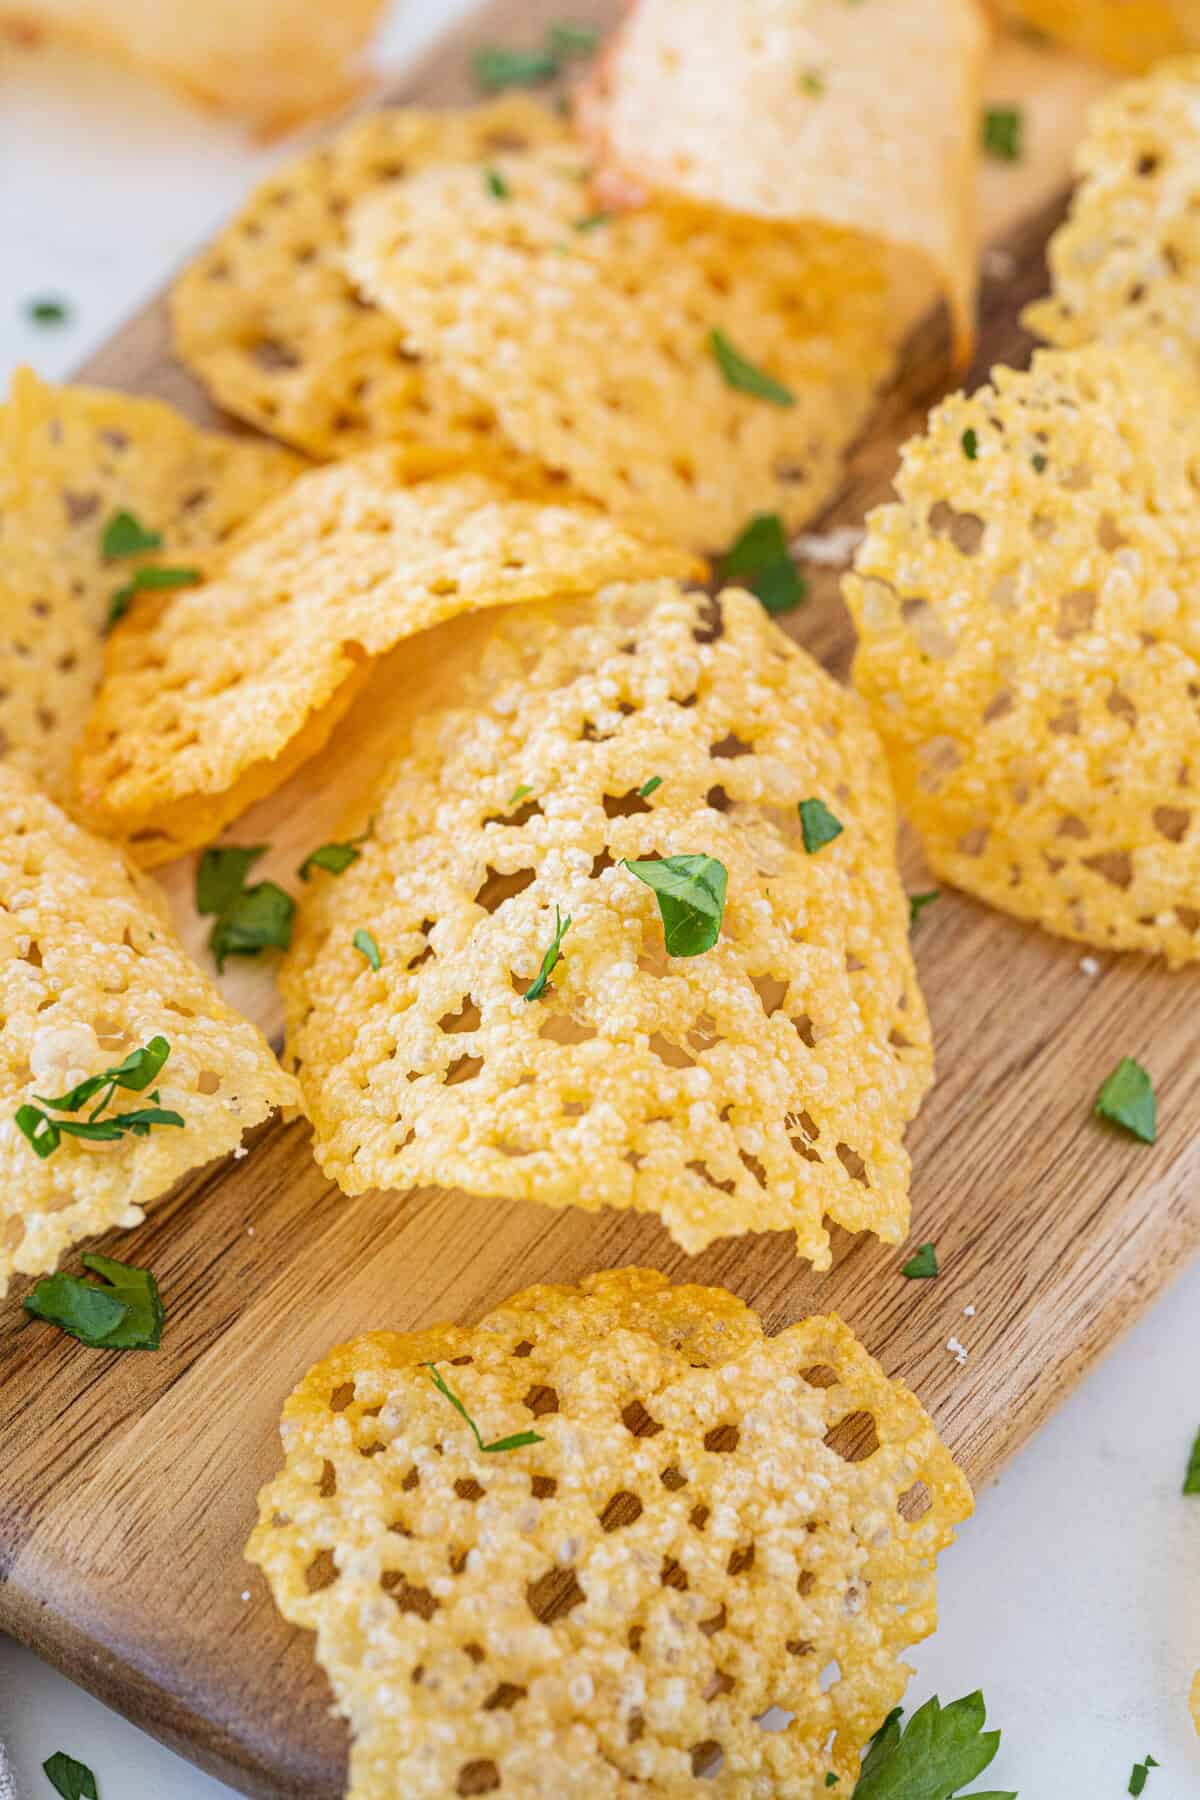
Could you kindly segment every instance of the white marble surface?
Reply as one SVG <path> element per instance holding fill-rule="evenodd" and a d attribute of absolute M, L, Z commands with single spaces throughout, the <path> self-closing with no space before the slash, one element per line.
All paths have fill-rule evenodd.
<path fill-rule="evenodd" d="M 944 1700 L 981 1685 L 1005 1741 L 985 1783 L 1019 1790 L 1023 1800 L 1120 1800 L 1134 1760 L 1153 1753 L 1162 1766 L 1151 1773 L 1145 1800 L 1200 1800 L 1200 1749 L 1185 1712 L 1189 1674 L 1200 1662 L 1200 1499 L 1185 1501 L 1178 1492 L 1191 1437 L 1200 1419 L 1200 1269 L 1195 1269 L 1163 1300 L 990 1490 L 942 1568 L 942 1628 L 917 1654 L 913 1701 L 937 1690 Z M 257 152 L 235 131 L 199 116 L 138 78 L 58 56 L 0 60 L 0 375 L 24 359 L 52 378 L 66 375 L 222 218 L 279 149 Z M 230 1792 L 177 1759 L 14 1645 L 0 1640 L 0 1733 L 13 1754 L 21 1800 L 53 1800 L 39 1764 L 59 1747 L 92 1765 L 102 1800 L 218 1800 Z M 387 31 L 384 54 L 392 65 L 470 0 L 409 0 Z M 72 308 L 67 326 L 40 330 L 25 321 L 27 301 L 60 294 Z"/>

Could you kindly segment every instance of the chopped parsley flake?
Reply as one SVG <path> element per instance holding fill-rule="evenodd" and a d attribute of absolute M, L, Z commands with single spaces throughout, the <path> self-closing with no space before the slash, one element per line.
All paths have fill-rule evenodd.
<path fill-rule="evenodd" d="M 1048 460 L 1045 454 L 1040 452 L 1035 452 L 1031 457 L 1031 465 L 1036 473 L 1043 473 L 1048 465 Z"/>
<path fill-rule="evenodd" d="M 1019 108 L 987 108 L 983 114 L 982 129 L 982 146 L 986 154 L 992 158 L 1011 162 L 1020 160 L 1022 155 L 1023 116 Z"/>
<path fill-rule="evenodd" d="M 425 1363 L 438 1390 L 457 1410 L 469 1427 L 481 1452 L 490 1454 L 507 1451 L 543 1442 L 542 1435 L 532 1430 L 525 1430 L 485 1444 L 478 1427 L 459 1398 L 453 1391 L 433 1363 Z"/>
<path fill-rule="evenodd" d="M 909 928 L 911 932 L 916 925 L 923 911 L 930 905 L 940 898 L 940 890 L 930 890 L 908 895 L 909 907 Z"/>
<path fill-rule="evenodd" d="M 246 876 L 254 863 L 267 849 L 267 845 L 239 846 L 208 847 L 202 854 L 197 865 L 195 900 L 197 911 L 204 915 L 220 914 L 244 888 Z"/>
<path fill-rule="evenodd" d="M 828 1771 L 825 1776 L 824 1781 L 825 1788 L 832 1788 L 838 1785 L 839 1781 L 839 1777 L 834 1771 Z"/>
<path fill-rule="evenodd" d="M 819 798 L 810 798 L 797 803 L 805 851 L 811 856 L 841 835 L 844 829 L 843 825 Z"/>
<path fill-rule="evenodd" d="M 69 317 L 69 308 L 63 300 L 51 297 L 40 297 L 29 301 L 27 308 L 27 315 L 32 322 L 39 325 L 59 325 L 67 322 Z"/>
<path fill-rule="evenodd" d="M 525 87 L 541 85 L 555 78 L 572 59 L 592 53 L 598 41 L 598 33 L 590 27 L 561 21 L 550 28 L 541 47 L 532 49 L 512 49 L 496 46 L 485 46 L 475 52 L 472 61 L 476 82 L 485 92 L 496 93 L 511 87 Z"/>
<path fill-rule="evenodd" d="M 490 195 L 497 199 L 507 199 L 512 195 L 508 184 L 500 172 L 493 167 L 488 167 L 484 172 L 484 179 L 486 188 Z"/>
<path fill-rule="evenodd" d="M 1194 1440 L 1189 1457 L 1182 1491 L 1184 1495 L 1200 1495 L 1200 1431 L 1198 1431 Z"/>
<path fill-rule="evenodd" d="M 729 387 L 781 407 L 792 407 L 795 403 L 795 398 L 791 391 L 739 353 L 721 330 L 715 328 L 708 334 L 708 347 L 715 359 L 725 382 Z"/>
<path fill-rule="evenodd" d="M 197 585 L 202 579 L 200 571 L 190 568 L 148 565 L 135 571 L 130 581 L 114 592 L 111 598 L 105 628 L 110 629 L 124 616 L 136 594 L 143 591 L 174 589 Z"/>
<path fill-rule="evenodd" d="M 1130 1795 L 1140 1796 L 1145 1789 L 1150 1769 L 1161 1766 L 1153 1756 L 1148 1754 L 1143 1762 L 1134 1764 L 1130 1777 L 1127 1791 Z"/>
<path fill-rule="evenodd" d="M 1099 1089 L 1094 1108 L 1096 1115 L 1125 1130 L 1142 1142 L 1153 1144 L 1156 1140 L 1156 1102 L 1149 1073 L 1134 1059 L 1124 1056 Z"/>
<path fill-rule="evenodd" d="M 902 1273 L 906 1278 L 915 1280 L 935 1278 L 939 1272 L 936 1248 L 932 1242 L 926 1242 L 919 1246 L 918 1251 L 902 1266 Z"/>
<path fill-rule="evenodd" d="M 65 1800 L 98 1800 L 97 1784 L 91 1768 L 59 1750 L 42 1764 L 43 1771 L 58 1794 Z"/>
<path fill-rule="evenodd" d="M 229 955 L 250 956 L 269 948 L 286 949 L 290 947 L 295 910 L 295 901 L 273 881 L 265 881 L 239 890 L 217 917 L 208 940 L 219 971 L 223 971 L 225 960 Z"/>
<path fill-rule="evenodd" d="M 85 1268 L 101 1277 L 101 1284 L 59 1272 L 40 1280 L 22 1302 L 26 1311 L 53 1324 L 89 1347 L 112 1349 L 157 1349 L 160 1343 L 164 1314 L 155 1278 L 150 1271 L 89 1252 L 81 1257 Z"/>
<path fill-rule="evenodd" d="M 354 948 L 362 954 L 373 971 L 378 971 L 381 966 L 382 958 L 376 941 L 371 933 L 363 927 L 355 931 L 352 941 Z"/>
<path fill-rule="evenodd" d="M 561 946 L 564 938 L 572 923 L 571 916 L 562 917 L 559 909 L 556 904 L 555 932 L 551 943 L 544 955 L 538 975 L 526 990 L 523 997 L 528 1003 L 542 997 L 546 989 L 549 977 L 561 958 Z"/>
<path fill-rule="evenodd" d="M 506 805 L 510 808 L 516 806 L 534 792 L 531 786 L 523 784 L 518 786 L 507 800 Z"/>
<path fill-rule="evenodd" d="M 961 444 L 963 452 L 967 459 L 973 461 L 977 459 L 978 445 L 978 437 L 974 428 L 968 428 L 962 433 Z"/>
<path fill-rule="evenodd" d="M 614 215 L 611 211 L 601 210 L 576 219 L 573 223 L 573 229 L 577 232 L 586 233 L 598 229 L 611 221 Z"/>
<path fill-rule="evenodd" d="M 639 798 L 645 799 L 650 797 L 657 789 L 663 785 L 663 778 L 656 775 L 647 779 L 637 790 Z"/>
<path fill-rule="evenodd" d="M 807 584 L 792 562 L 782 521 L 777 514 L 755 514 L 720 561 L 719 573 L 722 582 L 741 581 L 759 598 L 768 613 L 779 614 L 792 610 L 807 598 Z"/>
<path fill-rule="evenodd" d="M 331 842 L 320 846 L 306 857 L 298 869 L 299 878 L 307 882 L 315 869 L 337 875 L 343 873 L 359 858 L 362 846 L 370 836 L 371 826 L 366 830 L 356 838 L 343 842 Z"/>
<path fill-rule="evenodd" d="M 728 871 L 718 859 L 702 854 L 685 854 L 659 859 L 625 860 L 626 869 L 655 893 L 664 928 L 665 949 L 670 957 L 689 957 L 708 952 L 716 943 L 720 933 L 726 899 Z"/>
<path fill-rule="evenodd" d="M 826 85 L 824 78 L 819 72 L 811 70 L 804 72 L 801 78 L 801 84 L 803 91 L 812 96 L 819 97 L 825 93 Z"/>
<path fill-rule="evenodd" d="M 106 524 L 101 537 L 101 554 L 108 561 L 160 549 L 163 541 L 161 533 L 146 529 L 133 514 L 125 510 L 120 510 L 112 515 Z"/>

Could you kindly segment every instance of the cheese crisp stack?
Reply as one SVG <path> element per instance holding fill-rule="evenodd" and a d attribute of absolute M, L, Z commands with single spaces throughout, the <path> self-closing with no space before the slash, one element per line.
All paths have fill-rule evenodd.
<path fill-rule="evenodd" d="M 897 503 L 875 511 L 845 591 L 860 637 L 853 672 L 888 749 L 902 807 L 918 828 L 937 874 L 1005 910 L 1096 946 L 1162 954 L 1174 965 L 1200 956 L 1200 511 L 1197 506 L 1200 436 L 1193 384 L 1147 350 L 1125 344 L 1038 353 L 1029 372 L 995 369 L 992 386 L 945 400 L 903 454 Z"/>
<path fill-rule="evenodd" d="M 28 771 L 58 798 L 68 786 L 71 751 L 102 672 L 104 632 L 110 615 L 127 601 L 129 584 L 198 578 L 236 527 L 291 480 L 301 462 L 274 446 L 203 432 L 161 402 L 85 387 L 53 388 L 25 369 L 17 370 L 8 402 L 0 408 L 0 753 Z M 138 528 L 133 535 L 111 537 L 113 523 L 122 513 Z"/>
<path fill-rule="evenodd" d="M 192 1169 L 237 1148 L 245 1131 L 296 1098 L 295 1083 L 281 1070 L 260 1032 L 231 1011 L 177 943 L 163 896 L 112 847 L 87 835 L 11 767 L 0 767 L 0 1294 L 12 1272 L 36 1274 L 52 1270 L 64 1249 L 89 1234 L 140 1223 L 144 1206 Z M 81 1083 L 93 1086 L 81 1099 L 72 1092 Z"/>
<path fill-rule="evenodd" d="M 660 582 L 610 588 L 589 601 L 512 609 L 469 625 L 444 658 L 441 705 L 421 693 L 394 765 L 343 834 L 355 838 L 374 820 L 354 866 L 303 901 L 294 945 L 282 968 L 289 1041 L 323 1169 L 348 1191 L 436 1183 L 545 1203 L 655 1211 L 689 1253 L 724 1234 L 790 1228 L 800 1254 L 829 1267 L 825 1218 L 899 1242 L 908 1225 L 908 1165 L 901 1138 L 932 1077 L 929 1029 L 908 946 L 908 907 L 894 863 L 895 815 L 881 750 L 861 705 L 784 637 L 749 594 L 728 590 L 719 601 Z"/>
<path fill-rule="evenodd" d="M 287 1621 L 309 1628 L 353 1737 L 348 1800 L 418 1800 L 494 1792 L 530 1800 L 712 1794 L 824 1800 L 834 1783 L 851 1794 L 864 1745 L 905 1691 L 904 1649 L 935 1629 L 935 1561 L 973 1505 L 969 1489 L 915 1398 L 881 1371 L 838 1318 L 813 1318 L 766 1339 L 757 1317 L 723 1289 L 669 1286 L 658 1272 L 628 1269 L 589 1277 L 578 1287 L 532 1287 L 470 1327 L 443 1326 L 408 1334 L 377 1332 L 340 1347 L 308 1374 L 284 1408 L 285 1468 L 262 1492 L 250 1549 Z M 790 1719 L 759 1723 L 776 1706 Z"/>
<path fill-rule="evenodd" d="M 179 592 L 151 617 L 134 616 L 112 634 L 105 677 L 79 748 L 77 767 L 80 807 L 98 830 L 127 839 L 139 861 L 153 865 L 206 842 L 253 801 L 272 791 L 322 744 L 363 686 L 373 660 L 405 638 L 458 613 L 541 597 L 593 591 L 610 580 L 645 574 L 699 575 L 704 566 L 687 552 L 641 538 L 585 503 L 564 504 L 545 483 L 527 491 L 480 472 L 420 477 L 437 455 L 392 446 L 308 474 L 248 526 L 212 581 Z"/>

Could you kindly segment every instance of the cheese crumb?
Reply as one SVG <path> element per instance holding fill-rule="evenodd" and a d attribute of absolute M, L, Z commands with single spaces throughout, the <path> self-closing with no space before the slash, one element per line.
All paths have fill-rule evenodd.
<path fill-rule="evenodd" d="M 963 1311 L 963 1316 L 967 1318 L 973 1318 L 976 1314 L 976 1306 L 973 1304 L 968 1304 Z"/>
<path fill-rule="evenodd" d="M 791 547 L 797 557 L 822 566 L 838 567 L 847 564 L 866 534 L 862 527 L 848 525 L 832 528 L 822 533 L 803 533 L 798 536 Z"/>
<path fill-rule="evenodd" d="M 1087 977 L 1096 977 L 1100 972 L 1100 964 L 1094 956 L 1088 955 L 1080 959 L 1079 968 Z"/>
<path fill-rule="evenodd" d="M 968 1356 L 968 1350 L 953 1334 L 949 1339 L 946 1346 L 947 1350 L 954 1356 L 959 1367 L 964 1365 Z"/>

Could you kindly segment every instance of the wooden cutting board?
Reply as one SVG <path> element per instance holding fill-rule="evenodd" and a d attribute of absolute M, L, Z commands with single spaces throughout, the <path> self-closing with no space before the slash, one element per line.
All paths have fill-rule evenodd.
<path fill-rule="evenodd" d="M 278 1463 L 278 1410 L 293 1382 L 333 1343 L 365 1329 L 472 1319 L 519 1286 L 634 1262 L 658 1266 L 674 1278 L 729 1285 L 776 1329 L 815 1309 L 837 1308 L 888 1369 L 916 1387 L 974 1481 L 989 1478 L 1200 1245 L 1200 970 L 1171 975 L 1141 959 L 1103 957 L 1098 977 L 1080 971 L 1081 950 L 949 895 L 920 922 L 915 949 L 933 1020 L 940 1078 L 912 1132 L 914 1241 L 935 1239 L 944 1273 L 935 1284 L 902 1280 L 904 1253 L 837 1232 L 835 1269 L 819 1278 L 797 1262 L 787 1234 L 724 1241 L 688 1260 L 650 1217 L 549 1211 L 437 1190 L 344 1200 L 317 1173 L 302 1124 L 264 1127 L 246 1158 L 202 1170 L 156 1207 L 145 1227 L 103 1247 L 157 1271 L 169 1317 L 157 1355 L 99 1355 L 21 1313 L 21 1283 L 0 1312 L 0 1625 L 158 1736 L 251 1795 L 328 1798 L 341 1792 L 346 1742 L 305 1635 L 279 1622 L 261 1579 L 240 1560 L 258 1487 Z M 1043 243 L 1058 218 L 1082 107 L 1104 78 L 1053 52 L 1012 45 L 991 59 L 992 98 L 1025 107 L 1028 153 L 1019 165 L 987 165 L 979 199 L 986 258 L 977 380 L 995 360 L 1024 362 L 1030 348 L 1016 321 L 1020 304 L 1044 288 Z M 358 720 L 284 790 L 237 824 L 235 840 L 274 844 L 269 872 L 292 882 L 299 856 L 324 838 L 379 748 Z M 898 447 L 949 381 L 943 323 L 934 317 L 917 329 L 893 391 L 823 525 L 854 524 L 886 494 Z M 466 49 L 477 42 L 533 43 L 556 15 L 610 23 L 616 0 L 501 0 L 442 48 L 401 95 L 441 103 L 469 98 Z M 210 409 L 171 357 L 161 303 L 136 319 L 86 369 L 88 379 L 167 397 L 201 420 Z M 1124 1052 L 1148 1064 L 1160 1097 L 1161 1141 L 1149 1149 L 1096 1125 L 1090 1108 L 1099 1081 Z M 833 570 L 816 568 L 811 602 L 786 622 L 794 637 L 843 674 L 852 641 Z M 232 997 L 272 1032 L 279 1022 L 269 971 L 245 966 L 225 982 Z M 378 679 L 413 690 L 438 661 L 436 632 L 391 658 Z M 203 930 L 190 907 L 191 865 L 165 872 L 185 935 L 202 955 Z M 902 849 L 909 888 L 931 885 L 909 843 Z M 969 1348 L 963 1366 L 946 1348 L 952 1335 Z"/>

